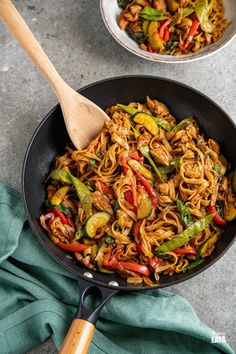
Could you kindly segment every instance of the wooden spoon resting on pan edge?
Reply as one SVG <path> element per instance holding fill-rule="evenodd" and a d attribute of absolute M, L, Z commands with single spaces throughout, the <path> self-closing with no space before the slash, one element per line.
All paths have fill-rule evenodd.
<path fill-rule="evenodd" d="M 109 119 L 105 112 L 91 101 L 79 94 L 69 86 L 66 83 L 57 72 L 50 60 L 36 39 L 27 25 L 10 0 L 0 0 L 0 18 L 5 24 L 38 68 L 46 77 L 53 88 L 59 100 L 61 106 L 66 127 L 71 140 L 74 145 L 77 149 L 82 149 L 86 148 L 92 139 L 96 137 L 103 127 L 104 121 Z"/>

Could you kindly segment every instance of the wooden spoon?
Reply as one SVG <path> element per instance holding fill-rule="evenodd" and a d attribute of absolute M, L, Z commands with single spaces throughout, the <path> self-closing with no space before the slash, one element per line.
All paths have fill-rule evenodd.
<path fill-rule="evenodd" d="M 91 101 L 79 94 L 66 83 L 57 72 L 53 65 L 44 51 L 21 16 L 16 9 L 10 0 L 0 0 L 0 18 L 5 24 L 38 68 L 46 77 L 53 88 L 59 100 L 62 110 L 66 127 L 71 140 L 77 149 L 82 149 L 86 147 L 92 139 L 96 137 L 103 127 L 104 121 L 109 119 L 105 112 Z"/>

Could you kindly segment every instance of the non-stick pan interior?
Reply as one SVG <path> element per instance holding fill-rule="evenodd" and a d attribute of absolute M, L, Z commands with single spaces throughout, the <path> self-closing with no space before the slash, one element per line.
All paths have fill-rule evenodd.
<path fill-rule="evenodd" d="M 190 115 L 194 115 L 206 137 L 211 137 L 221 144 L 223 153 L 235 169 L 236 129 L 233 123 L 224 111 L 207 97 L 185 85 L 166 79 L 143 76 L 113 78 L 101 81 L 83 88 L 80 93 L 94 102 L 103 109 L 117 103 L 128 103 L 134 101 L 144 102 L 147 95 L 163 102 L 169 107 L 172 114 L 180 121 Z M 42 212 L 42 206 L 45 199 L 45 182 L 54 159 L 58 155 L 63 153 L 64 148 L 70 141 L 64 123 L 60 107 L 57 105 L 43 120 L 32 138 L 27 151 L 23 168 L 22 180 L 24 200 L 31 226 L 34 232 L 42 244 L 53 257 L 76 275 L 83 276 L 88 270 L 66 256 L 66 253 L 51 243 L 47 235 L 41 228 L 39 224 L 39 218 Z M 170 276 L 162 276 L 158 287 L 163 287 L 175 284 L 189 278 L 205 269 L 215 262 L 232 244 L 236 231 L 236 222 L 232 222 L 226 229 L 224 234 L 218 243 L 212 255 L 200 266 L 186 273 Z M 127 285 L 126 280 L 116 276 L 90 271 L 92 277 L 91 281 L 108 286 L 111 281 L 116 281 L 121 289 L 139 289 L 143 286 Z"/>

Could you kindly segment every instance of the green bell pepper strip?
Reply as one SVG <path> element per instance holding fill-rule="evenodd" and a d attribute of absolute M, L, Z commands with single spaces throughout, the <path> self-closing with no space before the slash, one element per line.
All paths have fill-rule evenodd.
<path fill-rule="evenodd" d="M 193 269 L 205 261 L 205 259 L 197 259 L 197 260 L 189 264 L 189 267 L 188 265 L 187 270 L 189 270 Z"/>
<path fill-rule="evenodd" d="M 180 213 L 182 219 L 184 223 L 187 227 L 191 225 L 192 223 L 192 219 L 190 214 L 188 205 L 185 205 L 181 200 L 177 200 L 177 206 Z"/>
<path fill-rule="evenodd" d="M 124 111 L 133 116 L 134 115 L 139 112 L 139 111 L 131 106 L 121 104 L 117 104 L 117 106 L 123 109 Z"/>
<path fill-rule="evenodd" d="M 72 175 L 68 172 L 64 170 L 60 170 L 56 169 L 51 172 L 50 177 L 56 180 L 66 183 L 71 184 L 71 182 L 74 186 L 83 208 L 84 208 L 87 217 L 89 217 L 90 216 L 92 208 L 92 195 L 88 187 L 77 178 Z"/>
<path fill-rule="evenodd" d="M 147 146 L 142 146 L 140 149 L 140 151 L 144 157 L 146 157 L 149 162 L 153 168 L 158 177 L 162 182 L 163 180 L 162 174 L 159 171 L 155 163 L 151 157 L 149 153 L 149 147 Z"/>
<path fill-rule="evenodd" d="M 63 182 L 63 183 L 72 184 L 72 182 L 68 172 L 65 170 L 63 170 L 55 169 L 51 171 L 50 176 L 52 179 Z"/>
<path fill-rule="evenodd" d="M 185 245 L 189 242 L 192 237 L 196 236 L 204 230 L 209 224 L 212 220 L 215 215 L 216 214 L 208 214 L 208 215 L 194 223 L 181 233 L 170 240 L 157 247 L 156 250 L 158 252 L 168 252 Z"/>
<path fill-rule="evenodd" d="M 179 131 L 180 130 L 184 129 L 192 122 L 193 118 L 193 116 L 190 116 L 188 117 L 183 120 L 171 130 L 173 131 L 171 132 L 175 133 Z"/>
<path fill-rule="evenodd" d="M 169 166 L 164 166 L 158 167 L 158 170 L 161 175 L 163 175 L 173 172 L 175 168 L 176 168 L 180 166 L 180 158 L 176 158 L 171 161 Z"/>

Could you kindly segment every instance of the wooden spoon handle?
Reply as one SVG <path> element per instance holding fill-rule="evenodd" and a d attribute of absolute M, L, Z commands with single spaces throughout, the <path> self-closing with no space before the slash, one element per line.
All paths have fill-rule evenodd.
<path fill-rule="evenodd" d="M 42 48 L 25 22 L 15 7 L 10 0 L 0 0 L 0 18 L 5 24 L 17 40 L 22 47 L 38 68 L 46 77 L 52 85 L 56 92 L 59 92 L 60 88 L 66 84 L 57 72 L 47 55 Z"/>
<path fill-rule="evenodd" d="M 76 318 L 77 319 L 74 319 L 67 334 L 62 347 L 59 353 L 60 354 L 87 354 L 94 331 L 95 327 L 94 324 L 91 323 L 85 320 Z"/>

